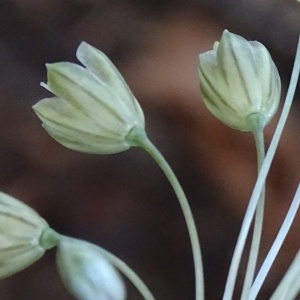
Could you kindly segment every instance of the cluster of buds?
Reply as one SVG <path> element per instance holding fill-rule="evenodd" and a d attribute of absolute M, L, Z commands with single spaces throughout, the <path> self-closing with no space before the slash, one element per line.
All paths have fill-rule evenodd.
<path fill-rule="evenodd" d="M 48 78 L 47 84 L 42 83 L 43 87 L 53 93 L 55 97 L 43 99 L 32 107 L 42 122 L 43 126 L 54 139 L 66 147 L 77 151 L 100 154 L 115 153 L 123 151 L 135 145 L 131 132 L 144 132 L 145 124 L 144 115 L 142 110 L 123 78 L 108 58 L 100 51 L 83 41 L 77 51 L 77 57 L 83 66 L 66 62 L 47 64 Z M 46 221 L 33 210 L 13 197 L 0 192 L 0 279 L 9 276 L 27 267 L 41 257 L 47 249 L 57 246 L 57 265 L 64 283 L 69 290 L 75 297 L 85 300 L 124 300 L 126 295 L 124 285 L 119 275 L 107 259 L 99 247 L 86 242 L 60 235 L 50 228 Z M 204 102 L 213 115 L 229 126 L 244 131 L 255 131 L 258 127 L 262 128 L 270 122 L 278 107 L 281 87 L 278 71 L 266 48 L 258 42 L 250 42 L 225 30 L 220 41 L 215 43 L 213 50 L 200 54 L 199 71 L 201 88 Z"/>

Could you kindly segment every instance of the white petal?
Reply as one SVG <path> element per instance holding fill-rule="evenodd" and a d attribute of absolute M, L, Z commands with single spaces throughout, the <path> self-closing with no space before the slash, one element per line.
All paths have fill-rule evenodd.
<path fill-rule="evenodd" d="M 78 59 L 90 72 L 94 74 L 97 79 L 101 82 L 103 82 L 121 98 L 126 104 L 126 105 L 130 110 L 133 115 L 139 116 L 139 121 L 143 123 L 144 117 L 143 113 L 139 104 L 136 100 L 130 89 L 122 76 L 113 64 L 105 54 L 96 48 L 92 46 L 85 42 L 82 42 L 78 48 L 76 54 Z"/>
<path fill-rule="evenodd" d="M 227 31 L 224 31 L 217 52 L 217 57 L 219 68 L 224 71 L 226 78 L 228 78 L 229 89 L 235 106 L 240 112 L 249 111 L 249 108 L 253 108 L 260 104 L 262 100 L 261 95 L 261 88 L 256 68 L 253 52 L 249 42 L 240 36 L 231 33 Z"/>
<path fill-rule="evenodd" d="M 58 269 L 66 286 L 73 295 L 83 300 L 124 300 L 126 293 L 124 284 L 119 275 L 109 262 L 103 256 L 100 248 L 92 244 L 79 240 L 66 237 L 63 237 L 58 247 L 57 258 Z"/>
<path fill-rule="evenodd" d="M 117 127 L 125 133 L 131 128 L 133 120 L 131 113 L 128 109 L 123 101 L 119 98 L 117 94 L 106 86 L 97 81 L 94 76 L 90 74 L 87 70 L 75 64 L 69 63 L 57 63 L 55 64 L 47 65 L 48 73 L 48 85 L 58 97 L 64 99 L 79 110 L 85 113 L 86 116 L 96 122 L 101 118 L 107 115 L 117 123 Z"/>

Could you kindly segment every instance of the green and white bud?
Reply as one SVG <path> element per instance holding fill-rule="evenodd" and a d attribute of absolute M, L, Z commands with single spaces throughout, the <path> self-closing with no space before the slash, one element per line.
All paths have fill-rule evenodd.
<path fill-rule="evenodd" d="M 77 57 L 84 67 L 73 63 L 65 62 L 47 64 L 48 78 L 47 84 L 41 85 L 57 96 L 52 98 L 43 99 L 32 107 L 43 123 L 43 126 L 54 139 L 66 147 L 74 150 L 88 153 L 103 154 L 117 153 L 126 150 L 132 146 L 130 140 L 125 139 L 135 127 L 144 129 L 145 125 L 144 114 L 139 104 L 121 75 L 112 63 L 101 51 L 82 41 L 77 51 Z"/>
<path fill-rule="evenodd" d="M 256 41 L 248 41 L 240 36 L 225 30 L 220 41 L 215 43 L 212 50 L 199 55 L 199 72 L 201 89 L 204 102 L 211 113 L 225 124 L 233 128 L 243 131 L 254 131 L 258 127 L 263 127 L 267 125 L 276 112 L 279 104 L 281 89 L 281 83 L 278 71 L 267 49 L 260 43 Z"/>
<path fill-rule="evenodd" d="M 120 276 L 111 264 L 107 260 L 99 247 L 90 243 L 80 240 L 63 236 L 62 236 L 59 243 L 57 253 L 57 263 L 60 274 L 66 287 L 72 295 L 81 300 L 124 300 L 126 297 L 126 293 L 124 284 Z"/>
<path fill-rule="evenodd" d="M 4 193 L 0 192 L 0 279 L 7 277 L 24 269 L 36 261 L 44 254 L 45 250 L 49 249 L 55 246 L 54 231 L 51 230 L 45 220 L 38 215 L 35 211 L 23 203 L 12 197 Z"/>

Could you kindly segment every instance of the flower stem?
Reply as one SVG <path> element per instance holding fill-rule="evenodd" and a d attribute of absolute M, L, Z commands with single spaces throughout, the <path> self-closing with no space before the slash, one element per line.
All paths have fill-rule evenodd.
<path fill-rule="evenodd" d="M 260 171 L 249 202 L 242 225 L 234 252 L 227 280 L 223 297 L 223 300 L 228 300 L 232 299 L 236 278 L 241 258 L 250 227 L 263 187 L 273 159 L 282 133 L 289 113 L 294 96 L 300 69 L 300 39 L 299 39 L 295 61 L 292 73 L 291 79 L 286 98 L 281 115 L 274 134 Z"/>
<path fill-rule="evenodd" d="M 242 294 L 241 299 L 244 300 L 248 299 L 248 297 L 253 280 L 257 261 L 259 250 L 262 232 L 263 224 L 264 213 L 265 199 L 265 188 L 263 188 L 259 200 L 256 210 L 254 226 L 252 238 L 251 247 L 247 265 Z M 260 171 L 263 161 L 265 157 L 265 152 L 264 139 L 263 128 L 259 128 L 253 132 L 255 141 L 257 154 L 257 158 L 258 172 Z"/>
<path fill-rule="evenodd" d="M 113 265 L 125 275 L 132 283 L 137 289 L 143 297 L 146 300 L 155 300 L 154 296 L 152 294 L 148 288 L 145 284 L 135 272 L 124 262 L 113 254 L 102 248 L 101 249 L 101 250 L 103 254 L 111 263 Z"/>
<path fill-rule="evenodd" d="M 299 184 L 296 193 L 288 211 L 280 229 L 267 255 L 262 265 L 254 282 L 249 295 L 249 299 L 255 299 L 268 273 L 271 268 L 274 261 L 287 235 L 290 228 L 300 205 L 300 186 Z"/>
<path fill-rule="evenodd" d="M 300 284 L 299 280 L 300 276 L 300 251 L 299 249 L 293 261 L 278 285 L 271 297 L 270 300 L 279 300 L 283 299 L 288 300 L 292 300 L 296 299 L 297 295 L 299 295 L 300 289 Z M 295 197 L 293 201 L 298 197 L 298 201 L 300 198 L 300 186 L 299 184 Z"/>
<path fill-rule="evenodd" d="M 157 163 L 165 174 L 174 190 L 179 202 L 185 219 L 189 234 L 191 243 L 193 257 L 194 261 L 195 279 L 196 300 L 204 300 L 204 282 L 203 269 L 202 258 L 199 239 L 194 219 L 188 202 L 184 192 L 178 180 L 173 171 L 167 162 L 158 150 L 148 138 L 143 128 L 134 128 L 127 140 L 133 145 L 142 147 L 146 152 L 148 152 Z"/>

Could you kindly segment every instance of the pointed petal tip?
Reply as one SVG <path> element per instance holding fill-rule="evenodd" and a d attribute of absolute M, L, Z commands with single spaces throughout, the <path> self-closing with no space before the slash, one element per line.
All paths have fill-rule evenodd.
<path fill-rule="evenodd" d="M 217 50 L 219 46 L 219 41 L 215 41 L 213 45 L 213 50 L 216 51 L 217 51 Z"/>
<path fill-rule="evenodd" d="M 48 79 L 49 79 L 49 74 L 54 70 L 61 64 L 63 64 L 63 62 L 58 62 L 56 63 L 46 63 L 45 66 L 46 66 Z"/>
<path fill-rule="evenodd" d="M 229 31 L 230 30 L 225 29 L 222 34 L 221 39 L 226 38 L 227 38 L 232 35 L 234 34 Z"/>
<path fill-rule="evenodd" d="M 237 34 L 233 33 L 226 29 L 223 32 L 220 40 L 224 39 L 228 39 L 229 41 L 229 39 L 244 40 L 246 41 L 243 37 Z"/>
<path fill-rule="evenodd" d="M 88 43 L 84 41 L 82 41 L 79 45 L 76 52 L 76 56 L 79 61 L 81 61 L 80 58 L 81 57 L 91 51 L 94 47 Z"/>
<path fill-rule="evenodd" d="M 49 70 L 52 66 L 53 65 L 56 63 L 46 63 L 45 65 L 47 70 Z"/>
<path fill-rule="evenodd" d="M 87 45 L 91 45 L 89 44 L 85 41 L 81 41 L 81 44 L 80 42 L 79 47 L 86 46 Z"/>
<path fill-rule="evenodd" d="M 76 54 L 77 53 L 80 51 L 81 51 L 82 48 L 86 48 L 86 47 L 90 46 L 87 42 L 83 41 L 82 40 L 77 49 L 77 50 Z"/>

